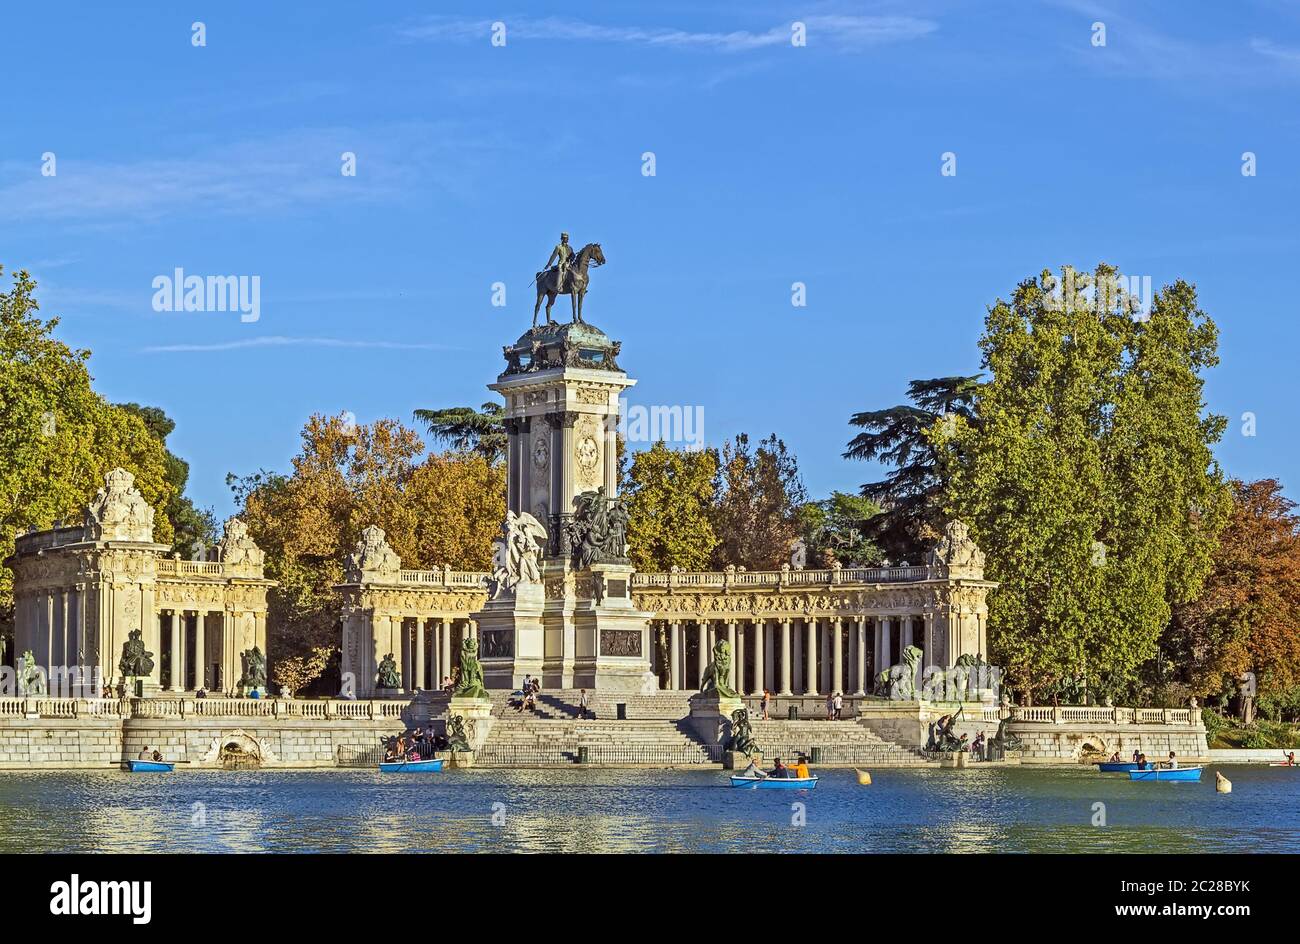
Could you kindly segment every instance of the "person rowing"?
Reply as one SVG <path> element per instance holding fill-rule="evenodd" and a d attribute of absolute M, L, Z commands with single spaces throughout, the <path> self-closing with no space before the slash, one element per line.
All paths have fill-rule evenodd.
<path fill-rule="evenodd" d="M 740 776 L 752 779 L 766 779 L 768 775 L 766 772 L 758 768 L 756 763 L 751 756 L 749 765 L 741 772 Z"/>

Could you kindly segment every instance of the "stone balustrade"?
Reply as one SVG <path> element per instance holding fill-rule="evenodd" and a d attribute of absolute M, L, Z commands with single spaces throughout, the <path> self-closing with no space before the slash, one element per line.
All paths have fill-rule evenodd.
<path fill-rule="evenodd" d="M 368 720 L 400 719 L 407 702 L 391 700 L 290 700 L 284 699 L 164 698 L 97 699 L 12 697 L 0 699 L 0 718 L 124 718 L 147 719 L 178 718 L 276 718 Z"/>

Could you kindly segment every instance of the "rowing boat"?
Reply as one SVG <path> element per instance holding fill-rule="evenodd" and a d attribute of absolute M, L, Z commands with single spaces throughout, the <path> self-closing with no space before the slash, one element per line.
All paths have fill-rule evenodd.
<path fill-rule="evenodd" d="M 383 762 L 379 763 L 379 770 L 383 773 L 405 773 L 440 772 L 443 768 L 444 760 L 440 758 L 418 760 Z"/>
<path fill-rule="evenodd" d="M 1133 762 L 1098 762 L 1099 772 L 1128 772 L 1138 769 L 1138 765 Z"/>
<path fill-rule="evenodd" d="M 171 772 L 174 768 L 174 763 L 148 760 L 132 759 L 126 760 L 128 772 Z"/>
<path fill-rule="evenodd" d="M 1168 768 L 1159 768 L 1143 770 L 1129 770 L 1130 779 L 1134 781 L 1189 781 L 1196 782 L 1200 780 L 1203 766 L 1194 766 L 1190 767 Z"/>
<path fill-rule="evenodd" d="M 806 778 L 787 778 L 769 777 L 761 778 L 732 775 L 730 779 L 731 786 L 737 788 L 762 789 L 815 789 L 818 778 L 815 774 Z"/>

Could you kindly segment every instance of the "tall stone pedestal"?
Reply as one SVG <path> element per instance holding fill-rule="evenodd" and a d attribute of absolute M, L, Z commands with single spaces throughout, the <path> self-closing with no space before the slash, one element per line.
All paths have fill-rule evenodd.
<path fill-rule="evenodd" d="M 486 741 L 493 724 L 491 714 L 492 702 L 485 698 L 469 698 L 453 696 L 450 700 L 446 717 L 461 716 L 466 720 L 466 730 L 472 752 L 479 750 Z"/>
<path fill-rule="evenodd" d="M 472 615 L 479 628 L 479 658 L 483 669 L 485 686 L 492 689 L 516 689 L 521 685 L 525 674 L 541 678 L 545 651 L 545 631 L 543 618 L 546 599 L 542 583 L 521 583 L 509 595 L 489 601 L 483 609 Z"/>
<path fill-rule="evenodd" d="M 742 698 L 726 698 L 713 694 L 700 693 L 689 697 L 690 713 L 686 722 L 696 738 L 707 744 L 725 745 L 732 739 L 732 713 L 746 707 Z"/>

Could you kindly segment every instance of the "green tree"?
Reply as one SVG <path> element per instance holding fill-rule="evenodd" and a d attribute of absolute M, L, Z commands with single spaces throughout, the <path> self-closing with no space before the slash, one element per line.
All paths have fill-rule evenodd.
<path fill-rule="evenodd" d="M 420 409 L 414 411 L 414 417 L 425 424 L 434 440 L 445 444 L 458 451 L 474 451 L 493 463 L 504 460 L 508 443 L 504 404 L 489 402 L 483 404 L 478 411 L 470 407 L 455 407 L 436 410 Z"/>
<path fill-rule="evenodd" d="M 164 512 L 176 493 L 167 475 L 166 452 L 139 416 L 109 403 L 93 391 L 87 364 L 91 352 L 72 349 L 53 336 L 59 319 L 41 320 L 35 294 L 36 284 L 24 270 L 13 276 L 10 291 L 0 293 L 0 460 L 0 561 L 13 552 L 15 536 L 31 527 L 48 529 L 56 520 L 79 521 L 85 507 L 112 468 L 120 465 L 134 474 L 136 487 L 156 511 L 154 539 L 164 543 L 172 541 L 172 526 Z M 0 623 L 12 624 L 12 572 L 0 567 Z"/>
<path fill-rule="evenodd" d="M 732 565 L 757 571 L 777 569 L 789 560 L 790 548 L 801 532 L 799 510 L 808 498 L 799 475 L 796 458 L 774 434 L 752 448 L 747 434 L 740 434 L 723 446 L 716 483 L 717 500 L 713 512 L 713 528 L 719 539 L 713 554 L 714 567 Z"/>
<path fill-rule="evenodd" d="M 1090 302 L 1053 296 L 1051 273 L 1020 283 L 1010 302 L 999 299 L 990 309 L 981 343 L 984 365 L 993 378 L 980 389 L 975 423 L 958 417 L 950 436 L 931 435 L 950 477 L 945 510 L 967 521 L 988 559 L 987 575 L 1002 584 L 990 597 L 990 647 L 1007 668 L 1016 690 L 1042 695 L 1080 678 L 1095 692 L 1121 693 L 1135 684 L 1141 666 L 1153 657 L 1173 605 L 1194 598 L 1210 569 L 1217 536 L 1227 516 L 1228 490 L 1210 450 L 1224 429 L 1224 418 L 1204 413 L 1202 371 L 1217 364 L 1217 328 L 1198 306 L 1194 288 L 1179 280 L 1155 295 L 1148 320 L 1134 317 L 1130 298 L 1113 287 L 1118 273 L 1104 264 L 1095 271 L 1095 284 L 1103 287 Z M 1064 283 L 1093 283 L 1093 278 L 1065 269 Z"/>
<path fill-rule="evenodd" d="M 808 549 L 808 567 L 831 567 L 836 560 L 843 565 L 869 565 L 879 562 L 883 556 L 879 547 L 867 537 L 870 522 L 881 513 L 879 506 L 869 498 L 834 491 L 828 499 L 807 502 L 798 510 L 803 538 Z"/>
<path fill-rule="evenodd" d="M 844 458 L 883 462 L 893 467 L 882 480 L 862 485 L 861 495 L 884 509 L 866 524 L 866 536 L 883 549 L 884 554 L 894 561 L 918 562 L 942 533 L 944 499 L 947 482 L 931 431 L 947 432 L 958 417 L 969 423 L 979 423 L 975 409 L 981 375 L 945 377 L 910 381 L 906 395 L 913 405 L 901 404 L 886 409 L 855 413 L 849 423 L 864 430 L 849 441 Z"/>
<path fill-rule="evenodd" d="M 189 474 L 189 464 L 166 448 L 166 439 L 175 428 L 175 424 L 161 408 L 130 403 L 118 404 L 120 409 L 138 416 L 165 451 L 166 477 L 173 490 L 173 496 L 164 511 L 173 531 L 173 550 L 188 558 L 198 546 L 209 546 L 217 538 L 217 525 L 212 509 L 200 509 L 184 494 Z"/>
<path fill-rule="evenodd" d="M 674 566 L 687 570 L 705 570 L 718 540 L 711 523 L 719 458 L 716 450 L 685 451 L 670 449 L 661 440 L 648 449 L 633 454 L 625 477 L 622 493 L 628 505 L 628 540 L 630 560 L 641 571 L 664 571 Z"/>

